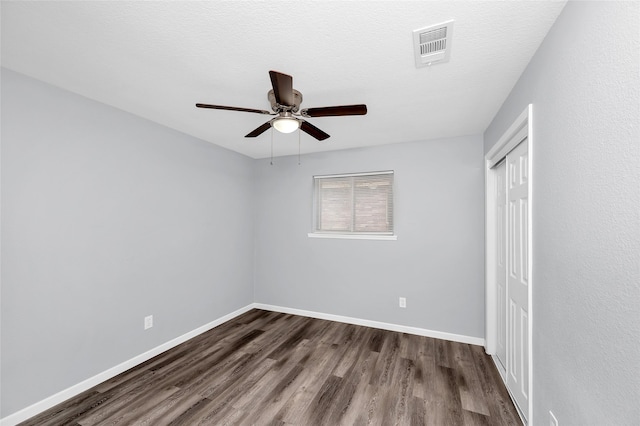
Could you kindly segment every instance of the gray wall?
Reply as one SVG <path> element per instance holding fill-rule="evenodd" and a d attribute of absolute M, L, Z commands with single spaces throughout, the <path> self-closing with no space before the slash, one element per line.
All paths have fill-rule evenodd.
<path fill-rule="evenodd" d="M 296 157 L 276 158 L 272 167 L 267 160 L 256 161 L 255 260 L 255 302 L 411 326 L 481 338 L 484 334 L 483 234 L 484 220 L 483 200 L 482 141 L 480 136 L 465 137 L 305 155 L 299 167 Z M 316 239 L 306 236 L 312 227 L 313 175 L 395 170 L 395 226 L 397 241 Z M 407 309 L 398 308 L 398 296 L 407 297 Z"/>
<path fill-rule="evenodd" d="M 536 425 L 548 424 L 550 409 L 562 425 L 640 425 L 640 242 L 640 130 L 639 2 L 569 2 L 484 136 L 486 152 L 528 103 L 533 103 L 534 161 L 533 260 L 534 294 L 533 305 L 534 421 Z"/>
<path fill-rule="evenodd" d="M 2 74 L 2 317 L 2 418 L 12 413 L 246 305 L 253 301 L 252 160 L 126 113 L 3 69 Z M 154 314 L 154 328 L 143 332 L 143 316 Z"/>

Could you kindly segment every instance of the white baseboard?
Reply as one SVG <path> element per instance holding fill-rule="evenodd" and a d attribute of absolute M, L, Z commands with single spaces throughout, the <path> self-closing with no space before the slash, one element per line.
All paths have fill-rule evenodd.
<path fill-rule="evenodd" d="M 252 303 L 174 339 L 94 376 L 21 410 L 0 420 L 0 426 L 14 426 L 56 405 L 116 376 L 121 373 L 152 358 L 157 355 L 232 319 L 254 308 L 314 318 L 399 332 L 441 339 L 463 343 L 483 346 L 485 342 L 483 338 L 474 337 L 388 323 L 330 314 L 258 303 Z"/>
<path fill-rule="evenodd" d="M 121 373 L 154 357 L 178 345 L 242 314 L 254 308 L 254 304 L 250 304 L 239 309 L 167 342 L 94 376 L 53 395 L 47 398 L 10 415 L 0 420 L 0 426 L 13 426 L 32 417 L 93 387 L 116 376 Z"/>
<path fill-rule="evenodd" d="M 334 321 L 344 323 L 363 326 L 417 335 L 475 345 L 484 346 L 484 338 L 480 338 L 437 331 L 415 327 L 394 324 L 356 318 L 310 311 L 258 303 L 253 303 L 254 308 L 314 318 Z"/>
<path fill-rule="evenodd" d="M 502 379 L 506 386 L 506 372 L 505 368 L 503 368 L 499 360 L 498 359 L 496 354 L 489 354 L 491 357 L 495 366 L 499 373 Z"/>

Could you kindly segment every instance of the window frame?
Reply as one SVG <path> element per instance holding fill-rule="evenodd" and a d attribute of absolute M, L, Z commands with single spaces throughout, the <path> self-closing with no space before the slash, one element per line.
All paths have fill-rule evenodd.
<path fill-rule="evenodd" d="M 312 232 L 308 232 L 308 237 L 313 238 L 355 239 L 382 240 L 397 240 L 397 236 L 395 233 L 395 224 L 393 218 L 395 215 L 395 196 L 394 192 L 395 170 L 385 170 L 383 171 L 337 174 L 327 175 L 317 175 L 313 176 L 313 203 Z M 387 175 L 392 174 L 391 196 L 392 214 L 392 231 L 367 232 L 355 231 L 323 231 L 318 229 L 319 211 L 320 205 L 318 183 L 320 179 L 354 178 L 355 177 L 368 176 Z M 352 221 L 355 215 L 355 208 L 352 213 Z"/>

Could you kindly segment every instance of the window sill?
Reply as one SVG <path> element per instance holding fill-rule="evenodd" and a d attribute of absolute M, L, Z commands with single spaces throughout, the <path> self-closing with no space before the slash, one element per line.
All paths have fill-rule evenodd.
<path fill-rule="evenodd" d="M 349 239 L 372 240 L 397 240 L 397 235 L 385 235 L 363 234 L 344 234 L 322 233 L 308 233 L 308 238 L 318 238 L 341 239 Z"/>

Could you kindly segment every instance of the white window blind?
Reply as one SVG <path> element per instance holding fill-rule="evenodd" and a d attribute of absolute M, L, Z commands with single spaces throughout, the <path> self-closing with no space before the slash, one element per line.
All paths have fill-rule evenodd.
<path fill-rule="evenodd" d="M 315 176 L 315 201 L 316 205 L 315 226 L 315 232 L 320 233 L 353 234 L 378 234 L 389 235 L 393 234 L 393 171 L 325 176 Z"/>

